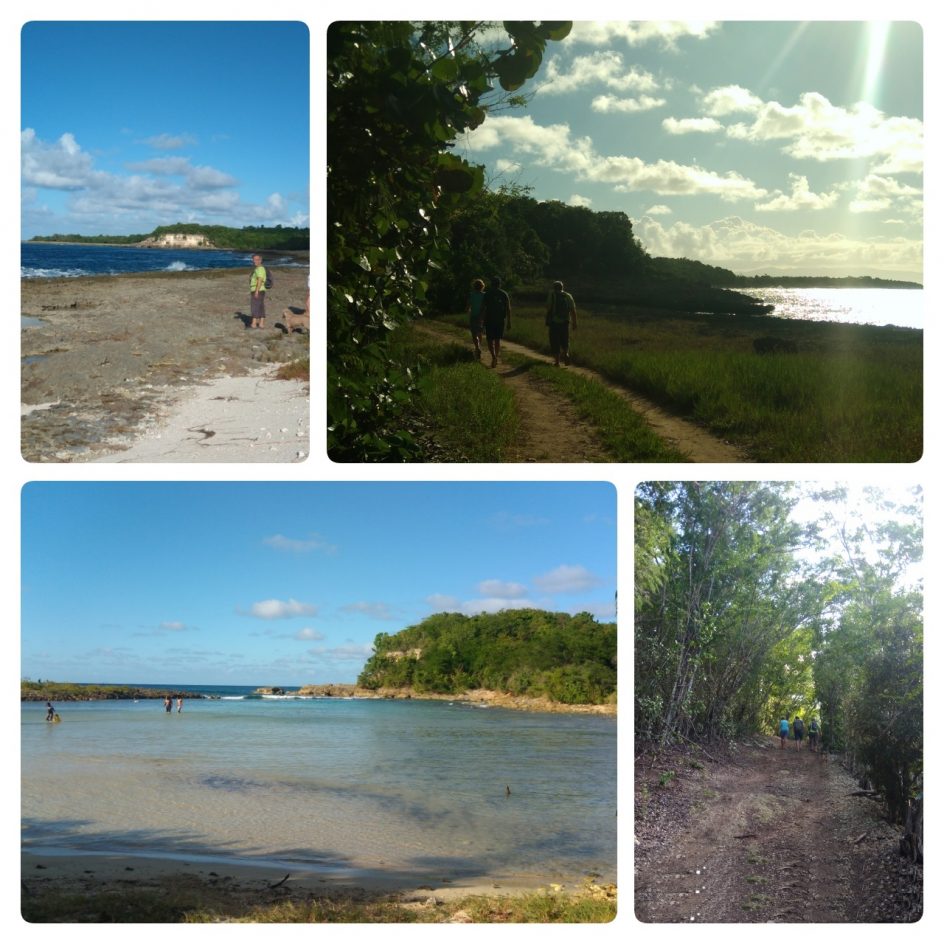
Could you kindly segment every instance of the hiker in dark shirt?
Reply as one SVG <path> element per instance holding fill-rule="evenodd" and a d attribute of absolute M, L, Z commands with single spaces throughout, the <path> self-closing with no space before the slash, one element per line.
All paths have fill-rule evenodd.
<path fill-rule="evenodd" d="M 571 327 L 576 331 L 577 323 L 575 303 L 572 295 L 564 291 L 562 281 L 555 281 L 549 301 L 546 319 L 546 324 L 549 330 L 549 341 L 552 352 L 555 358 L 555 366 L 560 366 L 562 359 L 565 365 L 569 363 L 569 331 Z"/>
<path fill-rule="evenodd" d="M 511 309 L 509 296 L 501 287 L 501 279 L 497 276 L 493 276 L 490 285 L 485 292 L 482 305 L 486 338 L 491 358 L 491 367 L 496 367 L 500 354 L 500 346 L 505 330 L 511 330 Z"/>
<path fill-rule="evenodd" d="M 804 736 L 804 725 L 802 720 L 799 715 L 796 715 L 793 724 L 794 735 L 796 746 L 796 750 L 799 751 L 801 742 Z"/>

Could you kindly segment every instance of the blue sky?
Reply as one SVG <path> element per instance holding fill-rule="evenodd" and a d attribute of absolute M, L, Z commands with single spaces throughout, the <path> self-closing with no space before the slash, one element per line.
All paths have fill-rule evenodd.
<path fill-rule="evenodd" d="M 921 280 L 923 271 L 923 35 L 919 24 L 906 22 L 675 22 L 577 22 L 566 41 L 549 44 L 540 70 L 524 89 L 535 94 L 526 108 L 497 111 L 464 139 L 459 150 L 470 160 L 485 164 L 493 185 L 514 182 L 533 187 L 533 197 L 628 213 L 640 242 L 652 255 L 690 258 L 749 274 L 760 272 L 824 275 L 871 275 Z"/>
<path fill-rule="evenodd" d="M 378 632 L 394 633 L 436 611 L 474 613 L 526 606 L 569 612 L 590 611 L 605 621 L 613 618 L 616 587 L 616 492 L 609 483 L 28 483 L 22 495 L 22 675 L 68 681 L 265 685 L 354 681 Z"/>
<path fill-rule="evenodd" d="M 230 225 L 309 225 L 309 31 L 300 22 L 30 22 L 21 32 L 22 237 L 59 232 L 87 234 L 147 233 L 158 225 L 189 221 Z"/>

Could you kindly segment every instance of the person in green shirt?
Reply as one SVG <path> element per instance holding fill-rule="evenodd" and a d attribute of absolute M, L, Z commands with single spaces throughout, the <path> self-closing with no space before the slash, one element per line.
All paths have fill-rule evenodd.
<path fill-rule="evenodd" d="M 265 292 L 266 270 L 262 263 L 262 256 L 255 253 L 252 258 L 253 264 L 253 269 L 250 279 L 250 302 L 251 328 L 265 328 Z"/>

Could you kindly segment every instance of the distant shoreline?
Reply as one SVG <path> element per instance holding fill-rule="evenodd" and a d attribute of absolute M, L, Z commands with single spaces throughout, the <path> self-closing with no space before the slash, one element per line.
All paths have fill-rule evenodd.
<path fill-rule="evenodd" d="M 516 696 L 506 693 L 483 689 L 476 689 L 454 694 L 427 692 L 420 693 L 410 689 L 366 689 L 353 684 L 339 683 L 334 684 L 302 686 L 296 689 L 273 687 L 260 687 L 254 690 L 255 695 L 305 699 L 328 698 L 380 700 L 446 701 L 517 710 L 553 713 L 595 714 L 616 717 L 617 704 L 566 704 L 543 697 Z M 35 691 L 21 690 L 21 702 L 87 702 L 91 701 L 161 699 L 167 696 L 196 700 L 217 700 L 220 696 L 182 690 L 156 690 L 125 686 L 78 684 L 68 686 L 68 691 L 51 687 Z"/>

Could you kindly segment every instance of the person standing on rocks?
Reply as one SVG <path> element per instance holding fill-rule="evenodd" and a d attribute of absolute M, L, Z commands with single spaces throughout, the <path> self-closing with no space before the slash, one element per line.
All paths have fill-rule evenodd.
<path fill-rule="evenodd" d="M 555 366 L 560 366 L 562 359 L 565 365 L 569 364 L 570 357 L 569 348 L 569 332 L 572 327 L 576 331 L 577 321 L 575 303 L 572 295 L 564 291 L 563 283 L 559 281 L 554 281 L 546 317 L 546 324 L 549 330 L 549 341 L 552 352 L 555 358 Z"/>
<path fill-rule="evenodd" d="M 257 253 L 252 256 L 253 268 L 250 279 L 250 304 L 251 328 L 265 328 L 265 298 L 267 274 L 266 270 L 262 263 L 262 256 Z"/>
<path fill-rule="evenodd" d="M 487 343 L 491 357 L 491 367 L 495 367 L 499 361 L 501 340 L 505 331 L 511 329 L 511 312 L 510 299 L 507 293 L 501 289 L 501 278 L 495 275 L 491 280 L 490 286 L 485 292 L 482 305 Z"/>

